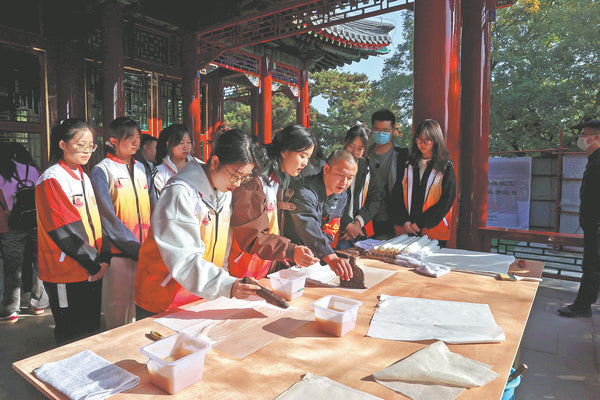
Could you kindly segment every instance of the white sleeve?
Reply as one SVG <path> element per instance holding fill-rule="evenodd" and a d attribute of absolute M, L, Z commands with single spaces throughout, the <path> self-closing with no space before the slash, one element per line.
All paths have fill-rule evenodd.
<path fill-rule="evenodd" d="M 163 170 L 159 168 L 158 169 L 159 166 L 154 168 L 153 175 L 153 183 L 156 190 L 157 195 L 160 196 L 162 193 L 162 189 L 163 189 L 166 182 L 163 175 Z"/>
<path fill-rule="evenodd" d="M 199 198 L 196 192 L 192 192 L 183 184 L 173 184 L 166 187 L 159 200 L 156 208 L 152 216 L 152 227 L 156 243 L 164 262 L 175 280 L 191 293 L 207 299 L 213 299 L 220 296 L 231 297 L 231 290 L 236 278 L 229 275 L 227 271 L 207 261 L 203 258 L 205 251 L 205 245 L 202 240 L 200 230 L 200 222 L 195 212 Z"/>

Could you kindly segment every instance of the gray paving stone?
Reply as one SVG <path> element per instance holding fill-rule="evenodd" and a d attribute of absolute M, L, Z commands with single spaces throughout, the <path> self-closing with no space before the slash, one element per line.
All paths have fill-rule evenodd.
<path fill-rule="evenodd" d="M 523 348 L 521 352 L 521 361 L 527 364 L 529 368 L 523 376 L 520 386 L 515 390 L 515 398 L 521 400 L 538 400 L 542 399 L 575 400 L 596 399 L 600 398 L 600 385 L 598 385 L 598 376 L 595 370 L 591 372 L 579 371 L 573 371 L 569 365 L 569 361 L 555 355 Z"/>

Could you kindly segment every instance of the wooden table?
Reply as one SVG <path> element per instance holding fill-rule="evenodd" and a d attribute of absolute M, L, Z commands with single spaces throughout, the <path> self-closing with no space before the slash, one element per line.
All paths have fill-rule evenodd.
<path fill-rule="evenodd" d="M 448 345 L 451 351 L 491 365 L 501 376 L 482 387 L 466 390 L 458 399 L 500 399 L 510 368 L 513 364 L 538 286 L 538 282 L 522 281 L 499 281 L 491 277 L 455 272 L 439 278 L 432 278 L 420 275 L 411 270 L 375 260 L 361 259 L 359 264 L 388 269 L 398 269 L 396 274 L 363 293 L 356 293 L 341 289 L 307 287 L 304 294 L 290 303 L 295 306 L 311 310 L 310 302 L 327 294 L 335 294 L 363 301 L 355 329 L 341 338 L 333 337 L 318 331 L 313 320 L 241 361 L 213 349 L 207 353 L 203 380 L 181 391 L 171 397 L 181 399 L 272 399 L 301 378 L 307 372 L 328 377 L 349 386 L 386 399 L 407 399 L 375 382 L 370 375 L 429 345 L 434 341 L 410 342 L 376 339 L 365 336 L 380 294 L 488 304 L 497 323 L 505 331 L 506 341 L 501 343 L 458 345 Z M 110 399 L 144 399 L 165 398 L 168 394 L 152 384 L 145 366 L 146 359 L 138 349 L 151 341 L 144 336 L 149 330 L 156 330 L 166 335 L 173 332 L 148 318 L 31 357 L 14 363 L 13 368 L 48 397 L 54 399 L 65 399 L 64 395 L 40 381 L 32 374 L 33 370 L 45 363 L 66 358 L 88 348 L 113 363 L 139 376 L 142 380 L 138 386 Z M 525 268 L 510 266 L 516 274 L 540 277 L 544 263 L 528 260 Z"/>

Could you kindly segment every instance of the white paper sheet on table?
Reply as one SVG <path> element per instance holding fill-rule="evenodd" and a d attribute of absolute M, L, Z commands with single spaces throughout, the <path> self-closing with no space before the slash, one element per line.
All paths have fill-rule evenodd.
<path fill-rule="evenodd" d="M 465 388 L 470 388 L 484 385 L 498 377 L 497 373 L 491 370 L 491 366 L 455 353 L 451 352 L 443 342 L 436 342 L 422 349 L 384 369 L 376 372 L 373 376 L 377 382 L 391 389 L 404 394 L 414 400 L 452 400 L 459 396 Z"/>
<path fill-rule="evenodd" d="M 291 306 L 285 310 L 266 303 L 264 299 L 252 296 L 245 300 L 221 297 L 217 299 L 201 303 L 189 308 L 158 318 L 155 322 L 179 332 L 183 332 L 195 337 L 199 337 L 211 343 L 212 347 L 240 359 L 249 355 L 306 323 L 314 320 L 314 312 Z"/>
<path fill-rule="evenodd" d="M 349 387 L 325 377 L 316 375 L 312 375 L 308 372 L 301 380 L 297 382 L 274 399 L 275 400 L 382 400 L 382 399 L 359 390 Z"/>
<path fill-rule="evenodd" d="M 499 342 L 505 340 L 504 331 L 497 325 L 487 304 L 482 304 L 390 296 L 382 294 L 376 310 L 371 321 L 367 335 L 371 337 L 384 339 L 413 341 L 437 339 L 449 343 L 478 343 Z"/>
<path fill-rule="evenodd" d="M 355 292 L 361 293 L 383 281 L 396 273 L 397 271 L 372 267 L 358 264 L 357 266 L 363 269 L 366 289 L 360 289 L 344 287 L 340 287 L 340 280 L 331 269 L 328 265 L 322 265 L 316 263 L 306 268 L 293 267 L 293 269 L 306 273 L 307 283 L 318 286 L 334 287 Z"/>
<path fill-rule="evenodd" d="M 478 252 L 459 249 L 453 249 L 445 248 L 437 251 L 424 258 L 422 261 L 443 265 L 452 268 L 467 269 L 477 271 L 485 271 L 499 273 L 507 273 L 510 265 L 516 260 L 513 256 L 493 253 Z"/>

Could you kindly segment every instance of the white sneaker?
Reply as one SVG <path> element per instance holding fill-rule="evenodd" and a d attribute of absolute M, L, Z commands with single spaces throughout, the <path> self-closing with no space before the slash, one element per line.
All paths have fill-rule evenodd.
<path fill-rule="evenodd" d="M 0 321 L 5 321 L 10 324 L 15 323 L 18 321 L 18 313 L 16 312 L 10 312 L 12 313 L 8 313 L 0 315 Z"/>

